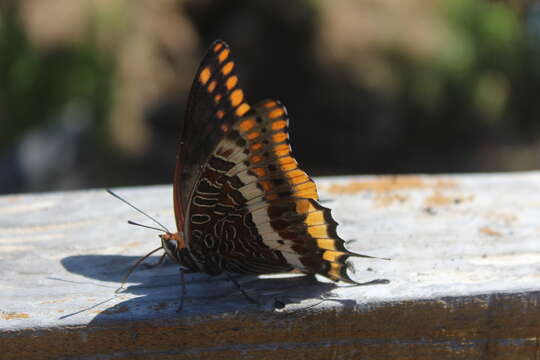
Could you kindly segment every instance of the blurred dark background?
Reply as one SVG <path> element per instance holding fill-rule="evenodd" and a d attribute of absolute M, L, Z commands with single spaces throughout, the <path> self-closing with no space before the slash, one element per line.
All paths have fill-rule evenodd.
<path fill-rule="evenodd" d="M 109 186 L 171 183 L 175 154 L 186 98 L 196 69 L 208 45 L 217 38 L 226 40 L 231 46 L 242 85 L 251 103 L 270 97 L 282 100 L 291 117 L 291 137 L 294 154 L 310 175 L 514 171 L 540 168 L 540 5 L 534 1 L 414 0 L 265 1 L 261 0 L 159 0 L 117 1 L 93 0 L 0 0 L 0 193 L 44 191 Z"/>

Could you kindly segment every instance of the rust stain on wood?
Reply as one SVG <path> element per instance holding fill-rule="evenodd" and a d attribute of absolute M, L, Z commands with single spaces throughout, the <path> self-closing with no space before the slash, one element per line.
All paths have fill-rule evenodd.
<path fill-rule="evenodd" d="M 482 234 L 490 236 L 501 236 L 503 235 L 499 232 L 490 228 L 491 227 L 485 226 L 483 228 L 482 226 L 479 230 Z"/>
<path fill-rule="evenodd" d="M 446 206 L 448 205 L 461 204 L 461 203 L 473 201 L 475 195 L 470 195 L 466 196 L 462 195 L 449 195 L 437 190 L 433 192 L 430 196 L 426 197 L 425 201 L 425 205 L 429 207 Z"/>
<path fill-rule="evenodd" d="M 8 320 L 26 318 L 30 318 L 30 315 L 26 313 L 18 313 L 10 312 L 8 313 L 2 313 L 0 314 L 0 318 L 3 320 Z"/>
<path fill-rule="evenodd" d="M 435 179 L 426 177 L 412 176 L 382 176 L 375 179 L 369 180 L 355 180 L 345 184 L 334 184 L 329 186 L 327 190 L 332 193 L 339 194 L 351 194 L 369 191 L 380 193 L 400 190 L 411 189 L 438 188 L 450 188 L 456 186 L 456 181 L 445 179 Z"/>
<path fill-rule="evenodd" d="M 137 247 L 141 245 L 141 242 L 135 241 L 133 242 L 131 242 L 125 245 L 126 248 L 130 248 Z"/>
<path fill-rule="evenodd" d="M 408 196 L 403 195 L 399 194 L 389 194 L 383 193 L 385 194 L 378 194 L 376 198 L 375 199 L 378 205 L 382 207 L 389 206 L 395 204 L 401 204 L 405 203 L 408 199 Z"/>

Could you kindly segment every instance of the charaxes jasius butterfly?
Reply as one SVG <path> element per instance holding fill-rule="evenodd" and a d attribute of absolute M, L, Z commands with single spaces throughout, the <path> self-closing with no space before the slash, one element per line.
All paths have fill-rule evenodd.
<path fill-rule="evenodd" d="M 210 46 L 196 74 L 189 96 L 176 162 L 174 181 L 174 209 L 178 232 L 159 235 L 166 254 L 185 270 L 213 275 L 233 273 L 256 274 L 287 272 L 295 269 L 305 273 L 320 274 L 335 281 L 355 282 L 347 273 L 349 257 L 371 257 L 354 253 L 345 248 L 345 242 L 336 233 L 337 222 L 331 217 L 330 209 L 321 206 L 314 181 L 300 168 L 291 153 L 288 131 L 288 117 L 286 109 L 279 101 L 265 100 L 252 106 L 247 102 L 236 73 L 229 46 L 223 41 L 217 40 Z"/>

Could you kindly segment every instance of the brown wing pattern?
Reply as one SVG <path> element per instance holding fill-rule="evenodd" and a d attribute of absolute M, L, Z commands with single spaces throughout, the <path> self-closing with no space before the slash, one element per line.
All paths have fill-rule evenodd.
<path fill-rule="evenodd" d="M 262 273 L 287 271 L 295 268 L 308 273 L 318 273 L 335 280 L 353 281 L 347 273 L 346 259 L 351 256 L 359 256 L 345 249 L 344 242 L 336 233 L 337 224 L 331 216 L 330 210 L 319 205 L 316 185 L 308 175 L 300 169 L 291 152 L 288 133 L 288 119 L 286 109 L 279 102 L 270 100 L 259 104 L 232 123 L 206 163 L 190 200 L 186 230 L 189 240 L 186 244 L 205 272 L 216 274 L 224 270 L 245 273 Z"/>

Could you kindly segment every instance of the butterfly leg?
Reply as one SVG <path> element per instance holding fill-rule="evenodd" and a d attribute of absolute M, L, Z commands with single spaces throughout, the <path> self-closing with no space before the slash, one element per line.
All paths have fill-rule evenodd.
<path fill-rule="evenodd" d="M 231 282 L 233 282 L 237 288 L 248 301 L 253 304 L 259 305 L 258 301 L 257 301 L 251 297 L 244 291 L 240 285 L 228 272 L 224 271 L 225 274 Z"/>
<path fill-rule="evenodd" d="M 195 271 L 188 269 L 187 269 L 180 267 L 180 273 L 181 293 L 180 304 L 176 311 L 178 313 L 182 311 L 184 300 L 187 293 L 187 289 L 185 279 L 185 274 L 188 273 L 194 273 Z"/>
<path fill-rule="evenodd" d="M 156 263 L 152 264 L 144 264 L 146 268 L 151 269 L 160 265 L 163 263 L 167 255 L 165 252 Z"/>

